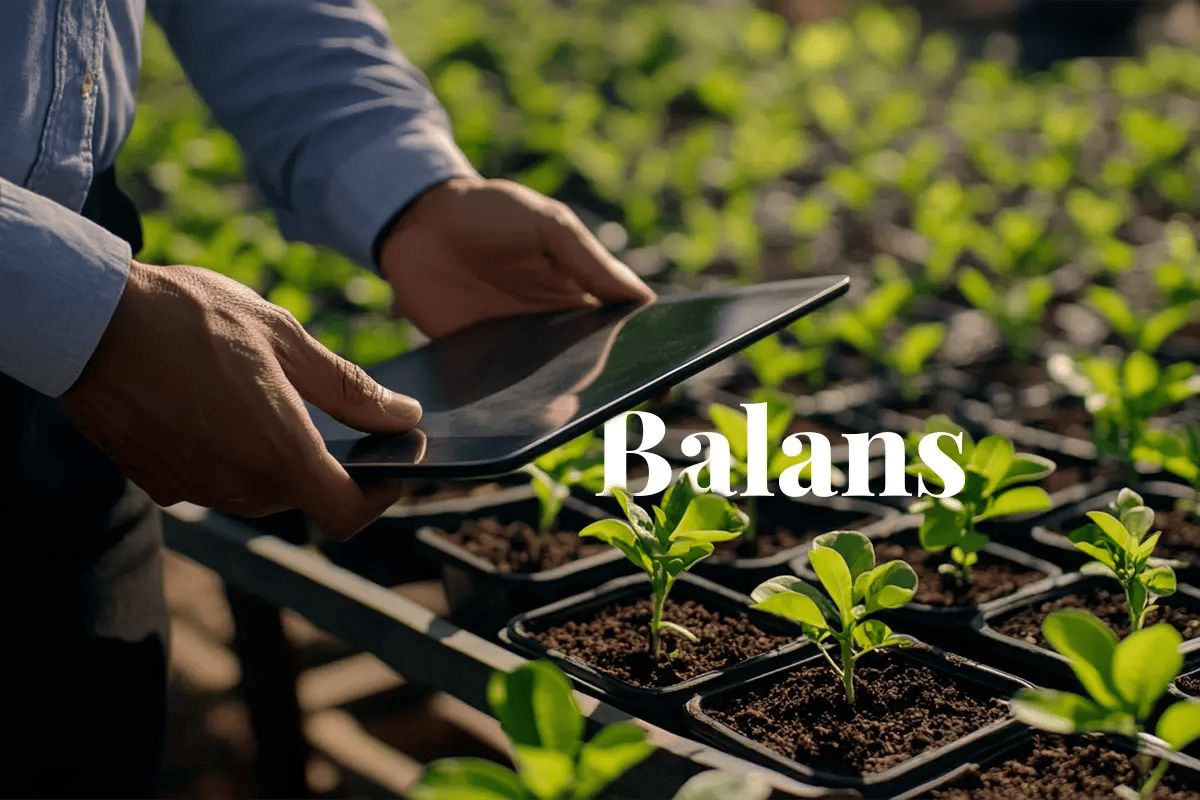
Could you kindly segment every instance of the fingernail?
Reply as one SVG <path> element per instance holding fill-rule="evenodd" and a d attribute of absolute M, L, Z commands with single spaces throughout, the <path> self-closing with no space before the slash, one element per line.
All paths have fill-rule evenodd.
<path fill-rule="evenodd" d="M 416 400 L 400 394 L 389 392 L 388 397 L 384 404 L 385 411 L 392 417 L 408 425 L 416 425 L 422 417 L 423 413 L 421 406 Z"/>

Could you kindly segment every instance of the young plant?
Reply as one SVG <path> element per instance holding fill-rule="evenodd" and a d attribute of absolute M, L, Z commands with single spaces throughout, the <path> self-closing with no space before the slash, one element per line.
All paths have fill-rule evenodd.
<path fill-rule="evenodd" d="M 1109 287 L 1091 286 L 1088 291 L 1085 299 L 1109 324 L 1131 349 L 1152 353 L 1158 350 L 1166 339 L 1189 322 L 1191 315 L 1190 305 L 1186 303 L 1170 305 L 1156 313 L 1147 315 L 1135 312 L 1121 293 Z"/>
<path fill-rule="evenodd" d="M 1164 622 L 1133 633 L 1120 642 L 1110 628 L 1090 613 L 1079 609 L 1064 609 L 1049 614 L 1041 626 L 1044 636 L 1056 650 L 1067 658 L 1087 695 L 1041 688 L 1021 689 L 1009 704 L 1013 715 L 1021 721 L 1039 729 L 1058 734 L 1105 732 L 1133 738 L 1140 752 L 1136 762 L 1144 780 L 1140 791 L 1120 786 L 1116 793 L 1125 800 L 1149 799 L 1170 764 L 1164 757 L 1154 767 L 1152 754 L 1146 752 L 1137 738 L 1159 699 L 1182 668 L 1181 634 Z M 1173 751 L 1181 750 L 1200 736 L 1200 701 L 1183 700 L 1167 708 L 1160 718 L 1154 734 Z"/>
<path fill-rule="evenodd" d="M 1161 410 L 1195 395 L 1199 387 L 1193 363 L 1172 363 L 1163 370 L 1148 353 L 1136 350 L 1119 363 L 1098 357 L 1074 359 L 1064 354 L 1056 354 L 1047 360 L 1047 372 L 1069 392 L 1083 398 L 1086 406 L 1093 416 L 1093 439 L 1099 451 L 1122 464 L 1131 482 L 1136 482 L 1135 462 L 1138 450 L 1147 447 L 1145 437 L 1149 421 Z"/>
<path fill-rule="evenodd" d="M 595 435 L 589 432 L 541 456 L 521 470 L 529 474 L 540 504 L 539 533 L 545 534 L 552 528 L 573 486 L 579 486 L 593 493 L 601 492 L 604 483 L 603 451 Z"/>
<path fill-rule="evenodd" d="M 1047 276 L 1013 280 L 1006 288 L 997 286 L 980 272 L 972 267 L 964 267 L 959 271 L 958 288 L 969 303 L 988 317 L 999 330 L 1012 357 L 1020 363 L 1030 363 L 1036 339 L 1049 302 L 1054 292 L 1052 280 Z"/>
<path fill-rule="evenodd" d="M 952 442 L 940 447 L 943 453 L 960 467 L 964 475 L 963 488 L 951 497 L 928 496 L 918 500 L 910 510 L 924 515 L 919 530 L 919 541 L 926 550 L 939 551 L 949 547 L 952 562 L 939 566 L 940 573 L 954 576 L 968 585 L 971 581 L 971 568 L 978 560 L 978 553 L 991 539 L 976 529 L 977 523 L 996 517 L 1040 511 L 1051 507 L 1051 499 L 1042 487 L 1023 485 L 1046 478 L 1056 467 L 1053 461 L 1038 455 L 1016 452 L 1012 442 L 1001 436 L 987 436 L 976 444 L 966 431 L 941 414 L 927 420 L 924 432 L 911 434 L 907 440 L 914 457 L 919 457 L 919 445 L 925 435 L 941 432 L 962 436 L 961 453 Z M 927 487 L 945 490 L 940 476 L 922 461 L 909 467 L 908 473 L 922 477 Z"/>
<path fill-rule="evenodd" d="M 742 355 L 750 366 L 759 382 L 760 386 L 769 389 L 779 389 L 786 380 L 800 374 L 810 374 L 825 361 L 825 351 L 818 347 L 797 347 L 784 345 L 777 336 L 769 336 L 749 346 L 742 351 Z"/>
<path fill-rule="evenodd" d="M 701 560 L 712 554 L 715 542 L 731 540 L 743 532 L 748 522 L 746 515 L 718 494 L 698 494 L 689 476 L 683 475 L 666 491 L 662 507 L 655 507 L 653 517 L 637 505 L 628 491 L 617 485 L 611 489 L 625 513 L 628 523 L 615 519 L 604 520 L 590 524 L 579 535 L 583 537 L 595 537 L 620 549 L 629 560 L 649 575 L 653 596 L 653 608 L 650 629 L 650 652 L 655 659 L 662 656 L 661 631 L 669 630 L 694 643 L 700 640 L 684 627 L 662 618 L 666 600 L 676 579 Z"/>
<path fill-rule="evenodd" d="M 1200 508 L 1200 426 L 1193 423 L 1174 431 L 1146 431 L 1143 437 L 1143 446 L 1133 453 L 1138 460 L 1159 464 L 1166 470 L 1186 481 L 1193 491 L 1193 498 L 1179 500 L 1177 507 L 1195 514 Z"/>
<path fill-rule="evenodd" d="M 1083 571 L 1115 578 L 1123 587 L 1129 607 L 1131 629 L 1136 632 L 1143 627 L 1146 613 L 1152 608 L 1157 598 L 1173 594 L 1176 589 L 1176 578 L 1173 570 L 1160 559 L 1151 558 L 1161 532 L 1147 536 L 1154 522 L 1154 511 L 1143 504 L 1142 497 L 1130 489 L 1121 489 L 1111 509 L 1116 515 L 1100 511 L 1087 512 L 1092 522 L 1068 535 L 1075 547 L 1096 560 L 1086 565 Z"/>
<path fill-rule="evenodd" d="M 820 650 L 842 683 L 848 704 L 856 702 L 853 681 L 855 663 L 866 653 L 886 646 L 905 646 L 909 641 L 896 635 L 884 622 L 866 618 L 879 610 L 899 608 L 911 600 L 917 587 L 917 575 L 910 565 L 901 561 L 892 561 L 876 566 L 873 546 L 866 536 L 856 531 L 838 531 L 817 536 L 808 555 L 810 562 L 829 597 L 795 576 L 780 576 L 760 584 L 751 595 L 756 608 L 801 622 L 806 636 L 818 644 L 836 644 L 839 660 L 835 662 L 824 645 Z"/>
<path fill-rule="evenodd" d="M 767 411 L 766 440 L 766 451 L 769 455 L 766 468 L 766 480 L 776 480 L 787 468 L 803 461 L 804 455 L 787 456 L 781 446 L 796 413 L 790 396 L 774 390 L 760 389 L 752 394 L 749 403 L 765 403 Z M 740 410 L 718 403 L 709 404 L 707 412 L 717 430 L 729 443 L 730 455 L 730 486 L 747 486 L 748 458 L 748 427 L 747 414 Z M 741 498 L 741 505 L 749 519 L 742 538 L 753 542 L 757 534 L 757 497 L 752 495 Z M 839 481 L 843 478 L 840 470 L 832 469 L 832 480 Z"/>
<path fill-rule="evenodd" d="M 511 743 L 515 771 L 481 758 L 449 758 L 432 762 L 408 794 L 414 800 L 574 800 L 595 797 L 603 788 L 654 752 L 641 727 L 627 720 L 607 725 L 588 741 L 583 742 L 584 718 L 575 700 L 569 679 L 550 662 L 538 661 L 523 664 L 510 673 L 494 672 L 487 686 L 488 703 Z"/>

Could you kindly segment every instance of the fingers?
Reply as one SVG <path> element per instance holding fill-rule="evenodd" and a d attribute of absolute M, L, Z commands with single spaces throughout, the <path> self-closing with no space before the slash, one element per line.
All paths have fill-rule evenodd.
<path fill-rule="evenodd" d="M 339 541 L 344 541 L 380 516 L 386 509 L 399 500 L 404 488 L 399 482 L 373 485 L 369 487 L 360 486 L 321 444 L 313 476 L 312 488 L 303 492 L 299 508 L 307 515 L 323 536 Z"/>
<path fill-rule="evenodd" d="M 581 288 L 603 302 L 616 302 L 625 301 L 644 302 L 654 300 L 656 295 L 629 267 L 613 256 L 604 247 L 566 206 L 551 201 L 546 212 L 546 223 L 542 232 L 545 246 L 551 256 Z"/>
<path fill-rule="evenodd" d="M 412 429 L 421 419 L 422 411 L 418 402 L 410 397 L 392 392 L 373 380 L 358 366 L 334 354 L 314 339 L 300 326 L 292 321 L 286 334 L 291 341 L 286 342 L 280 355 L 280 363 L 286 378 L 302 397 L 320 408 L 342 423 L 361 431 L 383 433 L 402 433 Z"/>

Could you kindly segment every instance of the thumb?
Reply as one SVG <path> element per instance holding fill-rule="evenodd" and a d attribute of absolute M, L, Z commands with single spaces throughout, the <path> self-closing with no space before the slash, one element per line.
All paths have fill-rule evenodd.
<path fill-rule="evenodd" d="M 312 403 L 340 422 L 360 431 L 378 433 L 403 433 L 415 427 L 422 417 L 421 404 L 408 396 L 392 392 L 369 377 L 360 367 L 332 353 L 297 325 L 296 341 L 291 343 L 280 363 L 286 377 L 302 398 Z"/>
<path fill-rule="evenodd" d="M 610 253 L 568 207 L 556 204 L 549 209 L 544 234 L 546 248 L 557 264 L 584 290 L 603 302 L 636 301 L 643 302 L 653 300 L 656 295 L 630 268 Z"/>

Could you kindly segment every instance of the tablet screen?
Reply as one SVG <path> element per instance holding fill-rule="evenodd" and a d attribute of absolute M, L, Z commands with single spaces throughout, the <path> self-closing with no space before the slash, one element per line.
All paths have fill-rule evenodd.
<path fill-rule="evenodd" d="M 329 449 L 353 475 L 387 477 L 420 476 L 465 477 L 500 474 L 512 470 L 706 368 L 845 292 L 850 281 L 841 275 L 770 283 L 709 292 L 669 295 L 648 304 L 555 312 L 487 321 L 432 342 L 366 370 L 385 387 L 418 399 L 425 413 L 417 431 L 404 435 L 365 435 L 339 423 L 310 405 L 309 410 Z"/>

